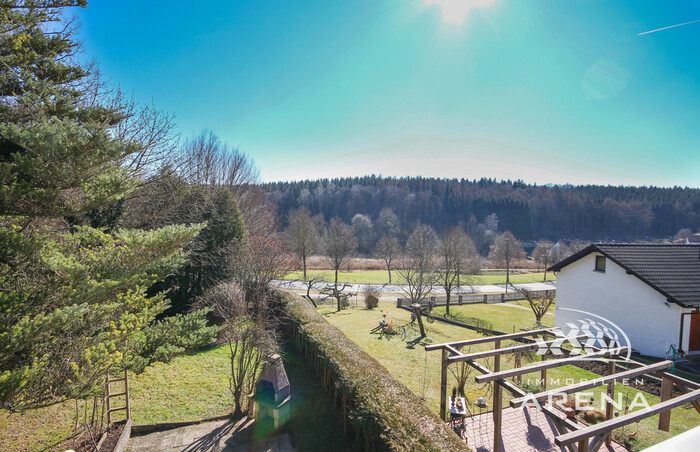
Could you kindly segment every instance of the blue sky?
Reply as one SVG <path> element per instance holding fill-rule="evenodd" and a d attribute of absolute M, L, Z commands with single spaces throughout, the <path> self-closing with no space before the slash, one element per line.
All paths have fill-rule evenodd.
<path fill-rule="evenodd" d="M 391 176 L 418 175 L 438 177 L 519 179 L 540 184 L 549 183 L 700 186 L 700 22 L 643 35 L 647 31 L 700 19 L 700 1 L 658 1 L 556 0 L 462 0 L 444 0 L 224 1 L 194 2 L 92 1 L 87 9 L 78 11 L 86 56 L 99 59 L 103 72 L 139 101 L 175 114 L 179 132 L 186 137 L 208 129 L 254 158 L 265 181 L 380 174 Z"/>

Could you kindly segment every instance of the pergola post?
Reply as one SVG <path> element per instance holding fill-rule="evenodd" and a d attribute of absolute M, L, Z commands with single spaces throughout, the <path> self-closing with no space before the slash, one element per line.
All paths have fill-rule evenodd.
<path fill-rule="evenodd" d="M 448 355 L 448 351 L 446 348 L 442 348 L 441 371 L 440 401 L 440 416 L 443 421 L 447 420 L 446 412 L 447 400 L 447 368 L 449 364 L 447 359 Z"/>
<path fill-rule="evenodd" d="M 607 389 L 607 393 L 608 399 L 606 402 L 606 410 L 605 419 L 608 420 L 612 419 L 613 415 L 613 406 L 612 402 L 614 399 L 614 394 L 615 380 L 608 382 Z M 615 372 L 615 362 L 611 360 L 608 363 L 607 375 L 613 375 Z M 610 446 L 612 441 L 611 439 L 611 435 L 607 434 L 605 438 L 605 445 Z"/>
<path fill-rule="evenodd" d="M 662 382 L 660 396 L 660 402 L 664 402 L 672 398 L 673 383 L 668 377 L 662 377 Z M 670 428 L 670 422 L 671 412 L 670 410 L 660 413 L 659 418 L 658 425 L 658 429 L 664 431 L 668 432 Z"/>
<path fill-rule="evenodd" d="M 494 381 L 493 394 L 493 411 L 494 433 L 494 452 L 500 452 L 501 450 L 502 411 L 502 387 L 499 380 Z M 500 371 L 500 355 L 496 355 L 494 358 L 494 371 L 496 372 Z M 495 342 L 495 350 L 500 348 L 501 341 L 499 340 Z"/>
<path fill-rule="evenodd" d="M 542 382 L 542 391 L 546 390 L 547 386 L 547 369 L 542 369 L 540 375 L 540 379 Z M 543 333 L 542 335 L 542 339 L 546 342 L 548 337 L 547 333 Z M 546 357 L 544 352 L 541 356 L 541 361 L 545 361 Z"/>

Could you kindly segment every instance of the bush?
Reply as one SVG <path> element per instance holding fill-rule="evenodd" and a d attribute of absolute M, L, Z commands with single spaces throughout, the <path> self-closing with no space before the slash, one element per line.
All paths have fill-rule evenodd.
<path fill-rule="evenodd" d="M 528 382 L 526 382 L 519 385 L 519 387 L 524 391 L 528 393 L 536 394 L 540 392 L 542 392 L 542 388 L 540 385 Z"/>
<path fill-rule="evenodd" d="M 126 366 L 129 370 L 138 373 L 144 370 L 146 366 L 153 362 L 168 362 L 178 355 L 193 351 L 214 341 L 220 329 L 218 326 L 208 326 L 206 318 L 211 309 L 205 308 L 183 315 L 178 315 L 154 322 L 143 330 L 130 345 L 131 357 L 125 359 Z"/>
<path fill-rule="evenodd" d="M 377 307 L 379 300 L 378 295 L 379 297 L 379 291 L 375 288 L 370 285 L 366 285 L 363 293 L 364 295 L 364 301 L 367 309 L 373 309 Z"/>

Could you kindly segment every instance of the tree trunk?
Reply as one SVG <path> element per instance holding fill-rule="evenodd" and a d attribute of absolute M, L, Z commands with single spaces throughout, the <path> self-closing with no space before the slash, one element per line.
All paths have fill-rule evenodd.
<path fill-rule="evenodd" d="M 305 282 L 307 278 L 307 272 L 306 259 L 306 255 L 305 253 L 302 257 L 303 263 L 303 278 Z"/>
<path fill-rule="evenodd" d="M 446 315 L 450 315 L 449 307 L 450 309 L 450 295 L 451 289 L 447 284 L 447 282 L 449 277 L 449 273 L 446 269 L 445 274 L 445 281 L 446 285 L 444 287 L 446 294 Z"/>
<path fill-rule="evenodd" d="M 506 293 L 508 293 L 509 279 L 510 261 L 507 257 L 506 262 L 506 285 L 505 289 Z"/>
<path fill-rule="evenodd" d="M 388 274 L 389 280 L 389 284 L 391 284 L 391 269 L 389 265 L 387 265 Z"/>
<path fill-rule="evenodd" d="M 309 301 L 313 304 L 314 308 L 317 308 L 317 306 L 315 302 L 310 295 L 311 286 L 312 285 L 307 283 L 307 291 L 306 296 Z"/>
<path fill-rule="evenodd" d="M 341 310 L 341 306 L 340 295 L 338 291 L 338 269 L 336 266 L 335 271 L 334 294 L 337 301 L 337 311 L 340 312 Z"/>

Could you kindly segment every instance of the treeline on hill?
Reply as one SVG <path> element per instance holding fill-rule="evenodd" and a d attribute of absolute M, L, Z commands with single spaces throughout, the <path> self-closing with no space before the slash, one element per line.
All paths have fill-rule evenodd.
<path fill-rule="evenodd" d="M 289 212 L 300 207 L 308 208 L 312 214 L 321 214 L 327 221 L 335 216 L 350 224 L 368 220 L 375 224 L 383 222 L 382 217 L 390 213 L 396 216 L 400 233 L 405 237 L 418 224 L 428 224 L 440 231 L 460 224 L 470 236 L 475 225 L 485 221 L 489 215 L 496 214 L 500 230 L 509 230 L 519 239 L 528 241 L 541 239 L 628 240 L 669 237 L 686 227 L 694 231 L 700 227 L 700 190 L 689 188 L 632 187 L 598 186 L 546 186 L 530 185 L 520 181 L 497 181 L 492 179 L 466 180 L 413 177 L 401 178 L 387 178 L 374 176 L 363 177 L 280 182 L 264 184 L 268 197 L 277 207 L 279 218 L 285 220 Z"/>

